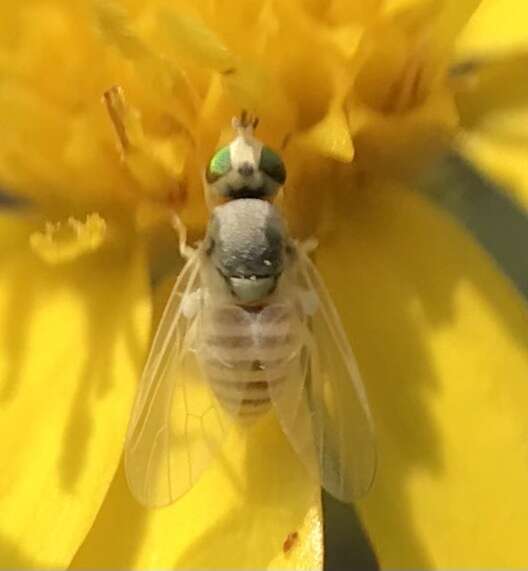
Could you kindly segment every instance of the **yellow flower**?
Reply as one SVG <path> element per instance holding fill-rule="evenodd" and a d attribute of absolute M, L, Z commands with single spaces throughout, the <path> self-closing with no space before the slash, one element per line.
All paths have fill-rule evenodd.
<path fill-rule="evenodd" d="M 207 218 L 201 179 L 204 162 L 230 135 L 230 117 L 246 107 L 260 116 L 259 137 L 283 152 L 289 175 L 283 205 L 294 235 L 321 238 L 316 260 L 332 292 L 363 371 L 378 430 L 380 462 L 377 483 L 358 511 L 383 567 L 524 567 L 524 530 L 528 501 L 524 492 L 528 469 L 524 453 L 528 372 L 526 308 L 515 290 L 465 232 L 409 187 L 416 176 L 448 146 L 455 146 L 500 180 L 512 183 L 520 201 L 528 197 L 522 122 L 528 102 L 524 78 L 527 9 L 520 0 L 421 0 L 210 2 L 75 0 L 35 0 L 0 5 L 0 179 L 3 190 L 23 203 L 2 212 L 0 226 L 4 254 L 0 276 L 2 440 L 0 446 L 0 564 L 5 567 L 282 567 L 322 568 L 322 519 L 317 487 L 303 477 L 302 469 L 272 419 L 247 445 L 261 452 L 248 470 L 245 448 L 234 442 L 234 475 L 215 465 L 189 494 L 166 510 L 148 511 L 135 504 L 127 489 L 119 459 L 136 382 L 148 344 L 151 313 L 155 322 L 179 264 L 175 238 L 166 221 L 174 208 L 198 238 Z M 294 531 L 299 537 L 289 553 L 283 553 L 282 543 Z"/>

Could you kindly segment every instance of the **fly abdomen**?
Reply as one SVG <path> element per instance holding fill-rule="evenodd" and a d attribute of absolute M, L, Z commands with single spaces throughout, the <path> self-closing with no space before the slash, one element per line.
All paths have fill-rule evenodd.
<path fill-rule="evenodd" d="M 235 349 L 248 349 L 254 346 L 254 339 L 248 335 L 237 335 L 233 336 L 225 334 L 225 336 L 216 334 L 207 337 L 206 342 L 208 345 L 216 348 L 225 348 L 226 350 Z M 259 341 L 259 348 L 265 349 L 290 344 L 292 343 L 293 339 L 290 334 L 285 334 L 283 335 L 278 334 L 262 337 Z"/>
<path fill-rule="evenodd" d="M 256 417 L 268 411 L 271 405 L 271 396 L 269 390 L 270 386 L 279 386 L 285 382 L 288 368 L 287 361 L 276 360 L 267 362 L 257 361 L 250 363 L 243 361 L 236 361 L 226 362 L 221 366 L 217 366 L 209 361 L 205 363 L 205 371 L 215 395 L 223 407 L 229 412 L 236 416 L 245 417 Z M 241 363 L 251 366 L 240 367 Z"/>
<path fill-rule="evenodd" d="M 265 306 L 259 311 L 248 312 L 237 306 L 213 310 L 205 321 L 200 354 L 203 367 L 212 389 L 221 405 L 232 415 L 245 420 L 255 419 L 268 411 L 271 405 L 270 385 L 275 390 L 286 381 L 290 364 L 298 352 L 296 336 L 291 325 L 291 315 L 284 306 Z"/>

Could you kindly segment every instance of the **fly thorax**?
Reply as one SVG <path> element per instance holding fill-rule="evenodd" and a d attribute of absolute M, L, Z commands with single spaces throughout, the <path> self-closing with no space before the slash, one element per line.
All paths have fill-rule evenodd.
<path fill-rule="evenodd" d="M 223 280 L 235 303 L 242 305 L 258 303 L 272 295 L 276 289 L 283 270 L 284 260 L 285 228 L 275 208 L 267 202 L 256 199 L 241 199 L 224 204 L 214 210 L 208 229 L 206 244 L 211 263 Z"/>

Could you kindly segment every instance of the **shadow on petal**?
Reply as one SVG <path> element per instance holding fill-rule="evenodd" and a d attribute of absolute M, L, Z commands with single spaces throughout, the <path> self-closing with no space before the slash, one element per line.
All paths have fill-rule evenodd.
<path fill-rule="evenodd" d="M 465 129 L 481 131 L 489 136 L 493 137 L 499 142 L 528 145 L 528 132 L 525 119 L 528 112 L 528 53 L 518 53 L 499 56 L 495 59 L 485 59 L 481 62 L 476 61 L 474 71 L 470 71 L 470 76 L 474 76 L 474 81 L 465 89 L 461 89 L 457 96 L 457 104 L 459 111 L 462 125 Z"/>
<path fill-rule="evenodd" d="M 3 323 L 0 347 L 2 410 L 2 456 L 8 460 L 2 467 L 0 532 L 16 539 L 18 550 L 38 554 L 40 567 L 66 567 L 92 523 L 118 464 L 136 378 L 146 345 L 149 309 L 145 267 L 140 251 L 125 245 L 99 252 L 61 266 L 51 267 L 41 262 L 29 248 L 28 237 L 35 227 L 33 220 L 7 214 L 1 219 L 0 232 L 4 246 L 0 284 L 0 316 Z M 0 560 L 4 566 L 15 566 L 9 558 Z"/>
<path fill-rule="evenodd" d="M 281 552 L 283 543 L 290 532 L 298 532 L 300 544 L 308 545 L 314 540 L 305 534 L 320 534 L 320 530 L 311 528 L 303 529 L 303 524 L 311 505 L 319 509 L 320 502 L 317 482 L 307 481 L 307 475 L 273 418 L 268 416 L 251 429 L 243 443 L 243 463 L 238 485 L 239 495 L 222 518 L 200 535 L 198 539 L 185 549 L 174 565 L 175 568 L 267 568 L 274 557 Z M 308 564 L 313 568 L 321 567 L 323 561 L 318 561 L 314 553 L 309 553 Z M 295 550 L 303 550 L 302 545 L 296 545 Z M 314 543 L 320 542 L 323 537 L 318 537 Z"/>
<path fill-rule="evenodd" d="M 2 537 L 0 540 L 0 562 L 8 561 L 11 568 L 14 569 L 33 569 L 44 568 L 43 564 L 39 564 L 38 560 L 26 554 L 14 543 Z"/>
<path fill-rule="evenodd" d="M 365 528 L 383 567 L 416 568 L 467 566 L 479 567 L 492 560 L 498 567 L 519 557 L 514 539 L 504 541 L 512 545 L 512 553 L 494 553 L 492 527 L 485 522 L 525 509 L 513 499 L 519 495 L 501 488 L 501 503 L 496 499 L 499 479 L 496 467 L 515 458 L 523 427 L 512 433 L 510 413 L 518 423 L 524 422 L 515 412 L 528 398 L 524 380 L 528 371 L 527 351 L 528 327 L 524 305 L 506 280 L 498 274 L 489 259 L 455 223 L 420 196 L 395 185 L 374 185 L 366 189 L 349 181 L 338 189 L 339 210 L 325 240 L 315 258 L 334 298 L 362 370 L 377 427 L 380 458 L 378 476 L 370 496 L 359 506 Z M 469 553 L 459 540 L 479 528 L 480 551 Z M 482 423 L 491 422 L 496 436 L 482 432 Z M 504 365 L 508 363 L 508 386 L 502 384 Z M 519 405 L 514 401 L 503 411 L 512 394 L 518 395 Z M 473 473 L 479 473 L 479 487 L 473 486 Z M 492 396 L 501 390 L 497 407 Z M 511 472 L 524 472 L 525 464 Z M 479 516 L 474 515 L 474 506 L 479 505 Z"/>
<path fill-rule="evenodd" d="M 246 438 L 240 436 L 229 441 L 223 462 L 212 465 L 191 491 L 170 507 L 148 511 L 137 504 L 128 491 L 122 468 L 118 473 L 96 522 L 73 563 L 73 568 L 264 568 L 281 553 L 283 543 L 290 532 L 299 531 L 299 542 L 288 561 L 293 564 L 299 557 L 308 568 L 320 568 L 322 564 L 320 509 L 318 486 L 307 480 L 304 470 L 272 417 L 262 420 Z M 120 542 L 115 543 L 114 536 L 116 528 L 120 529 Z"/>
<path fill-rule="evenodd" d="M 380 567 L 373 547 L 362 525 L 358 514 L 354 506 L 348 505 L 338 501 L 330 495 L 323 492 L 325 552 L 324 569 L 329 570 L 342 569 L 368 571 L 378 571 Z"/>

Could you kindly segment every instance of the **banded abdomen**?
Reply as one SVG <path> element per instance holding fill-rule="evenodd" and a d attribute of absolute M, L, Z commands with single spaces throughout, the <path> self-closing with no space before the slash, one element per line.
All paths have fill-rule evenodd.
<path fill-rule="evenodd" d="M 300 352 L 300 338 L 293 307 L 286 304 L 272 304 L 255 308 L 243 308 L 239 306 L 214 306 L 204 313 L 204 317 L 199 356 L 206 375 L 217 398 L 223 407 L 234 416 L 249 420 L 256 418 L 269 410 L 271 404 L 270 385 L 277 391 L 286 380 L 293 364 Z"/>

